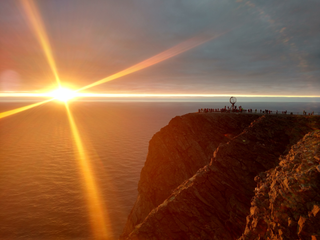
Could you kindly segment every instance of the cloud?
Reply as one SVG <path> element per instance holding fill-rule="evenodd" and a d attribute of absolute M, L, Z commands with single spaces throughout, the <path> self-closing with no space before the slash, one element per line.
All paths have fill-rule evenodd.
<path fill-rule="evenodd" d="M 252 1 L 211 1 L 207 0 L 191 1 L 168 0 L 158 1 L 154 0 L 118 1 L 112 0 L 91 2 L 82 0 L 58 1 L 37 1 L 47 31 L 62 81 L 70 82 L 79 87 L 108 76 L 131 66 L 163 51 L 185 40 L 205 32 L 214 33 L 230 32 L 218 38 L 158 64 L 97 87 L 93 90 L 100 91 L 152 91 L 157 92 L 166 91 L 203 92 L 214 91 L 218 93 L 239 92 L 246 93 L 271 91 L 275 93 L 288 94 L 294 93 L 309 94 L 319 92 L 319 73 L 320 59 L 318 51 L 320 20 L 318 16 L 319 1 L 313 0 L 291 2 L 287 1 L 280 2 L 275 0 L 267 1 L 258 0 Z M 3 1 L 0 5 L 0 33 L 5 37 L 1 39 L 2 51 L 6 51 L 6 59 L 0 58 L 0 70 L 7 69 L 4 66 L 7 58 L 12 59 L 14 68 L 20 75 L 25 88 L 39 87 L 52 84 L 54 80 L 40 47 L 29 28 L 18 3 Z"/>

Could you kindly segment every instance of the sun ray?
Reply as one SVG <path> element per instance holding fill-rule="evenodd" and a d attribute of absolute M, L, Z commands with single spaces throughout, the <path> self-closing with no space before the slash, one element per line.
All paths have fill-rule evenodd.
<path fill-rule="evenodd" d="M 116 79 L 129 74 L 140 70 L 161 62 L 182 53 L 202 44 L 209 41 L 219 37 L 225 34 L 226 32 L 220 34 L 212 35 L 206 36 L 208 35 L 203 35 L 191 38 L 167 50 L 141 62 L 135 65 L 117 73 L 90 84 L 81 88 L 75 91 L 81 91 Z"/>
<path fill-rule="evenodd" d="M 33 108 L 43 104 L 49 102 L 53 100 L 53 98 L 48 100 L 47 100 L 32 104 L 22 107 L 15 109 L 0 113 L 0 119 L 17 113 Z"/>
<path fill-rule="evenodd" d="M 37 8 L 33 0 L 21 0 L 22 4 L 27 15 L 27 17 L 34 30 L 39 42 L 41 45 L 46 57 L 50 67 L 55 77 L 58 87 L 61 87 L 61 83 L 53 56 L 48 38 L 46 34 L 45 29 L 42 23 L 40 15 L 37 10 Z"/>
<path fill-rule="evenodd" d="M 72 133 L 75 145 L 77 151 L 79 164 L 82 174 L 84 181 L 85 186 L 88 209 L 93 235 L 94 233 L 94 239 L 100 240 L 107 239 L 108 236 L 112 235 L 112 233 L 108 232 L 107 228 L 110 224 L 103 206 L 103 202 L 96 184 L 91 166 L 77 127 L 67 102 L 65 102 L 66 109 Z"/>

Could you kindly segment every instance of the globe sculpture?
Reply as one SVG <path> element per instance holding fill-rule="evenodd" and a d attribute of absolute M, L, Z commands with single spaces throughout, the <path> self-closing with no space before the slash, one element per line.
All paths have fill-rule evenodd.
<path fill-rule="evenodd" d="M 232 105 L 232 111 L 234 108 L 234 106 L 237 101 L 236 97 L 234 97 L 232 96 L 229 101 Z"/>

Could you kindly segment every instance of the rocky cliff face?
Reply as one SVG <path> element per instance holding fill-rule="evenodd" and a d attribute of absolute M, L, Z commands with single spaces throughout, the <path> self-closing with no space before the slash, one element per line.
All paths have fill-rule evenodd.
<path fill-rule="evenodd" d="M 278 116 L 261 116 L 246 114 L 190 114 L 174 120 L 151 140 L 147 161 L 141 175 L 139 186 L 139 197 L 129 217 L 124 236 L 128 239 L 236 239 L 240 237 L 245 229 L 246 217 L 250 211 L 250 201 L 253 196 L 256 185 L 253 178 L 260 173 L 277 166 L 279 162 L 279 156 L 289 150 L 291 145 L 295 143 L 307 133 L 320 126 L 320 118 L 312 117 Z M 214 153 L 210 163 L 206 165 L 213 150 Z M 234 124 L 239 124 L 236 128 Z"/>
<path fill-rule="evenodd" d="M 261 239 L 320 239 L 320 140 L 320 131 L 315 131 L 305 136 L 301 141 L 292 147 L 288 155 L 280 158 L 280 164 L 275 168 L 265 172 L 260 173 L 255 179 L 259 184 L 255 190 L 255 195 L 251 203 L 250 214 L 247 218 L 247 223 L 245 231 L 240 240 Z"/>
<path fill-rule="evenodd" d="M 182 182 L 191 177 L 201 168 L 208 164 L 214 151 L 220 143 L 226 143 L 230 138 L 239 134 L 253 121 L 260 116 L 253 115 L 208 114 L 190 114 L 173 118 L 168 125 L 154 135 L 149 144 L 148 155 L 144 166 L 141 172 L 138 188 L 139 195 L 133 208 L 128 218 L 124 231 L 123 238 L 131 233 L 135 226 L 141 223 L 150 212 L 172 194 L 173 190 L 181 184 Z"/>

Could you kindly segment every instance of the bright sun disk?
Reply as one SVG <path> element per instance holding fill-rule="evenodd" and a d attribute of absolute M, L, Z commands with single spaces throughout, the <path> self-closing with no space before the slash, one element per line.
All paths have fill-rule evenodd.
<path fill-rule="evenodd" d="M 71 99 L 75 97 L 76 97 L 76 92 L 70 89 L 66 88 L 59 88 L 55 90 L 50 94 L 50 95 L 56 99 L 60 101 L 66 102 Z"/>

